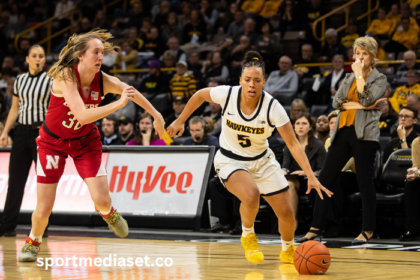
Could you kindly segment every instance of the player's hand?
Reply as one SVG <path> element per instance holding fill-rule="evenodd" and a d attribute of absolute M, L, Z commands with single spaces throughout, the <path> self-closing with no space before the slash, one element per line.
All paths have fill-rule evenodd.
<path fill-rule="evenodd" d="M 127 103 L 129 100 L 133 101 L 135 95 L 135 91 L 134 87 L 130 86 L 125 88 L 124 89 L 119 100 L 121 107 L 124 107 Z"/>
<path fill-rule="evenodd" d="M 0 145 L 3 147 L 7 147 L 8 141 L 8 135 L 4 133 L 0 136 Z"/>
<path fill-rule="evenodd" d="M 181 137 L 184 131 L 184 123 L 180 121 L 177 119 L 169 126 L 167 130 L 169 135 L 173 138 Z"/>
<path fill-rule="evenodd" d="M 161 114 L 160 116 L 160 113 L 158 117 L 154 119 L 154 123 L 153 123 L 155 131 L 155 133 L 159 135 L 159 137 L 165 141 L 166 143 L 168 140 L 165 131 L 165 122 Z"/>
<path fill-rule="evenodd" d="M 323 198 L 323 196 L 321 191 L 325 192 L 328 196 L 329 197 L 330 197 L 334 194 L 333 193 L 323 186 L 320 183 L 317 178 L 314 177 L 310 178 L 308 176 L 308 189 L 306 193 L 307 194 L 309 194 L 312 189 L 315 189 L 318 193 L 318 194 L 322 200 Z"/>

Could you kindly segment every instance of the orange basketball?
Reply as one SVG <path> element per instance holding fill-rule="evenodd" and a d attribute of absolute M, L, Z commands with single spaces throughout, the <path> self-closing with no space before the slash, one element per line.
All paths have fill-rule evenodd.
<path fill-rule="evenodd" d="M 315 241 L 311 240 L 303 243 L 297 248 L 294 254 L 294 264 L 296 269 L 300 274 L 309 275 L 321 275 L 326 273 L 330 265 L 331 259 L 329 251 L 322 243 Z"/>

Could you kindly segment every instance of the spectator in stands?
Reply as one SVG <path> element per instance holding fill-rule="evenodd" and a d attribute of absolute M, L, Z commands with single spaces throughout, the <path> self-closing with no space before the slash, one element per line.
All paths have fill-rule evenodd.
<path fill-rule="evenodd" d="M 413 167 L 407 170 L 406 182 L 404 190 L 404 201 L 406 220 L 406 225 L 407 231 L 398 239 L 401 241 L 418 241 L 420 236 L 420 206 L 419 202 L 420 196 L 420 186 L 419 182 L 420 174 L 420 138 L 416 138 L 412 143 L 412 159 Z"/>
<path fill-rule="evenodd" d="M 301 13 L 295 6 L 294 1 L 290 0 L 286 0 L 281 6 L 280 10 L 280 27 L 282 35 L 283 36 L 288 31 L 294 31 L 299 30 L 303 28 L 303 18 L 301 17 Z"/>
<path fill-rule="evenodd" d="M 144 42 L 138 35 L 138 29 L 135 27 L 130 27 L 129 30 L 128 34 L 128 38 L 127 40 L 133 50 L 140 51 L 142 49 Z"/>
<path fill-rule="evenodd" d="M 187 102 L 184 97 L 178 96 L 174 96 L 173 99 L 173 109 L 174 113 L 165 119 L 165 123 L 166 127 L 168 126 L 179 117 L 184 109 Z M 185 124 L 183 136 L 190 136 L 189 132 L 190 131 L 186 129 L 187 125 Z"/>
<path fill-rule="evenodd" d="M 378 139 L 380 133 L 378 123 L 380 116 L 379 105 L 387 101 L 384 97 L 386 82 L 386 77 L 375 69 L 375 60 L 378 49 L 376 41 L 371 37 L 361 37 L 356 40 L 354 45 L 356 62 L 352 66 L 354 73 L 346 76 L 335 96 L 333 106 L 341 111 L 331 136 L 331 145 L 319 177 L 321 184 L 328 189 L 332 189 L 344 165 L 353 155 L 357 169 L 357 181 L 361 190 L 363 214 L 363 222 L 362 233 L 351 243 L 355 245 L 367 244 L 372 236 L 376 226 L 376 198 L 375 187 L 373 182 L 376 153 L 379 147 Z M 330 202 L 330 198 L 325 196 L 324 200 L 316 199 L 311 229 L 304 237 L 295 241 L 302 242 L 312 240 L 321 234 L 324 229 Z"/>
<path fill-rule="evenodd" d="M 393 108 L 397 114 L 400 110 L 400 107 L 403 107 L 407 105 L 407 97 L 412 94 L 415 94 L 420 96 L 420 86 L 418 83 L 420 74 L 416 71 L 413 69 L 407 71 L 407 84 L 403 86 L 399 87 L 395 90 L 394 94 L 389 100 Z"/>
<path fill-rule="evenodd" d="M 317 63 L 317 62 L 313 57 L 313 49 L 312 45 L 308 44 L 304 44 L 301 48 L 301 55 L 302 53 L 301 59 L 295 62 L 297 63 L 295 64 L 300 64 Z M 312 78 L 314 75 L 322 73 L 319 67 L 298 67 L 293 70 L 297 73 L 299 78 Z"/>
<path fill-rule="evenodd" d="M 213 127 L 213 131 L 212 135 L 216 136 L 217 137 L 219 136 L 221 132 L 221 127 L 222 125 L 221 120 L 222 122 L 221 113 L 221 106 L 218 104 L 214 103 L 210 103 L 209 105 L 210 109 L 211 110 L 203 114 L 204 117 L 210 117 L 211 121 L 212 119 Z M 210 84 L 209 87 L 211 87 Z"/>
<path fill-rule="evenodd" d="M 166 145 L 165 141 L 159 138 L 159 135 L 156 134 L 153 125 L 153 117 L 148 113 L 144 113 L 139 116 L 138 121 L 138 128 L 133 139 L 129 140 L 126 145 L 131 145 L 154 146 L 162 146 Z"/>
<path fill-rule="evenodd" d="M 182 33 L 182 29 L 180 25 L 178 23 L 178 18 L 176 13 L 171 11 L 168 15 L 167 24 L 166 26 L 162 28 L 161 35 L 162 38 L 164 42 L 168 42 L 169 44 L 168 39 L 169 41 L 172 36 L 172 38 L 176 38 L 178 41 L 178 47 L 179 45 L 179 41 L 181 37 Z"/>
<path fill-rule="evenodd" d="M 313 37 L 313 24 L 315 20 L 327 13 L 325 5 L 321 5 L 321 0 L 311 0 L 309 4 L 307 5 L 306 14 L 306 24 L 305 31 L 306 41 L 311 44 L 314 49 L 318 52 L 319 51 L 321 46 L 320 42 Z M 320 34 L 321 28 L 321 24 L 317 24 L 317 34 Z"/>
<path fill-rule="evenodd" d="M 302 113 L 297 115 L 294 125 L 296 136 L 304 149 L 310 163 L 312 170 L 318 175 L 323 164 L 326 154 L 324 143 L 315 137 L 312 127 L 312 119 L 308 113 Z M 290 189 L 291 201 L 295 216 L 297 216 L 298 204 L 298 194 L 304 194 L 307 190 L 307 179 L 305 179 L 306 174 L 305 173 L 293 157 L 287 146 L 284 149 L 284 154 L 283 163 L 281 166 L 288 182 Z"/>
<path fill-rule="evenodd" d="M 169 1 L 161 1 L 160 4 L 160 11 L 156 16 L 154 20 L 154 26 L 155 26 L 160 29 L 161 29 L 167 26 L 168 24 L 168 16 L 170 12 L 170 5 Z"/>
<path fill-rule="evenodd" d="M 229 76 L 229 70 L 223 63 L 222 56 L 221 58 L 221 53 L 217 51 L 215 51 L 210 54 L 209 60 L 204 62 L 201 70 L 202 76 L 202 80 L 203 84 L 207 84 L 209 78 L 213 77 L 218 83 L 222 84 L 226 84 L 227 80 Z"/>
<path fill-rule="evenodd" d="M 318 117 L 316 123 L 316 129 L 314 134 L 316 138 L 320 140 L 324 143 L 330 136 L 330 128 L 329 123 L 328 116 L 324 115 L 322 115 Z"/>
<path fill-rule="evenodd" d="M 118 129 L 121 136 L 121 140 L 124 146 L 127 142 L 134 138 L 134 131 L 133 120 L 130 118 L 126 116 L 123 115 L 119 117 L 119 125 Z"/>
<path fill-rule="evenodd" d="M 341 38 L 341 43 L 346 47 L 352 47 L 356 39 L 360 37 L 357 31 L 357 19 L 353 18 L 354 19 L 350 19 L 348 26 L 348 32 L 345 36 Z"/>
<path fill-rule="evenodd" d="M 397 19 L 397 23 L 394 25 L 394 29 L 393 31 L 401 29 L 402 23 L 403 18 L 408 18 L 409 20 L 409 25 L 416 33 L 418 35 L 420 31 L 420 29 L 415 18 L 412 17 L 411 11 L 409 5 L 406 3 L 402 3 L 400 11 L 401 11 L 401 15 L 399 15 Z"/>
<path fill-rule="evenodd" d="M 58 2 L 55 9 L 54 16 L 60 16 L 58 17 L 59 21 L 60 29 L 62 29 L 70 25 L 70 12 L 64 14 L 64 12 L 72 8 L 73 8 L 74 4 L 73 1 L 65 0 L 60 0 L 60 2 Z"/>
<path fill-rule="evenodd" d="M 207 116 L 208 117 L 203 117 L 206 122 L 208 128 L 207 135 L 212 135 L 212 133 L 214 129 L 214 124 L 211 118 Z"/>
<path fill-rule="evenodd" d="M 209 0 L 201 0 L 200 5 L 201 8 L 200 11 L 202 17 L 207 26 L 207 29 L 208 33 L 212 32 L 214 25 L 215 27 L 216 22 L 218 19 L 218 14 L 219 14 L 216 9 L 215 10 L 209 2 Z"/>
<path fill-rule="evenodd" d="M 390 132 L 391 127 L 394 123 L 398 121 L 398 114 L 395 112 L 390 103 L 389 100 L 381 106 L 381 116 L 379 120 L 380 136 L 391 136 L 391 130 Z"/>
<path fill-rule="evenodd" d="M 412 94 L 407 97 L 407 107 L 411 107 L 417 109 L 418 112 L 420 112 L 420 96 L 419 96 L 416 94 Z M 397 137 L 397 133 L 396 131 L 399 125 L 399 121 L 396 121 L 392 126 L 390 130 L 392 138 L 393 137 Z M 418 121 L 414 126 L 414 128 L 413 129 L 419 132 L 420 132 L 420 124 Z M 420 118 L 420 114 L 417 118 L 418 119 Z"/>
<path fill-rule="evenodd" d="M 235 13 L 234 17 L 234 21 L 230 24 L 227 33 L 226 41 L 220 46 L 216 50 L 221 51 L 226 48 L 233 44 L 233 39 L 237 37 L 239 34 L 244 32 L 244 18 L 245 20 L 244 12 L 241 10 L 237 10 Z"/>
<path fill-rule="evenodd" d="M 142 21 L 142 23 L 138 37 L 144 41 L 147 37 L 150 32 L 150 30 L 152 26 L 151 20 L 148 18 L 144 18 Z"/>
<path fill-rule="evenodd" d="M 354 53 L 353 48 L 354 47 L 351 46 L 347 47 L 347 54 L 348 60 L 344 62 L 351 62 L 351 63 L 355 62 L 354 57 Z M 348 66 L 344 66 L 344 68 L 343 68 L 346 73 L 352 73 L 351 65 L 346 65 Z"/>
<path fill-rule="evenodd" d="M 230 66 L 231 64 L 230 71 L 230 80 L 231 84 L 236 84 L 239 82 L 239 78 L 241 74 L 242 68 L 241 63 L 245 54 L 250 50 L 251 50 L 251 42 L 248 36 L 244 35 L 242 35 L 239 44 L 234 47 L 230 54 L 230 61 L 231 59 Z"/>
<path fill-rule="evenodd" d="M 390 11 L 387 15 L 386 18 L 391 20 L 394 26 L 400 20 L 401 16 L 399 12 L 399 8 L 398 4 L 393 4 Z"/>
<path fill-rule="evenodd" d="M 176 66 L 176 54 L 174 51 L 168 50 L 164 52 L 163 57 L 163 67 L 166 68 L 175 68 Z M 165 77 L 170 81 L 176 72 L 171 70 L 172 71 L 166 71 L 165 73 Z"/>
<path fill-rule="evenodd" d="M 126 25 L 126 28 L 133 27 L 133 26 L 139 29 L 142 27 L 143 19 L 149 16 L 148 12 L 145 12 L 143 9 L 143 5 L 141 1 L 137 2 L 135 2 L 132 7 L 132 11 L 130 13 L 128 21 Z"/>
<path fill-rule="evenodd" d="M 196 91 L 196 87 L 195 78 L 192 74 L 187 71 L 188 67 L 186 61 L 179 61 L 176 65 L 176 75 L 171 79 L 170 84 L 170 88 L 172 97 L 179 96 L 183 98 L 188 101 L 191 97 Z"/>
<path fill-rule="evenodd" d="M 376 57 L 378 61 L 385 61 L 387 60 L 387 56 L 385 50 L 384 50 L 381 42 L 377 36 L 373 36 L 377 42 L 378 44 L 378 50 L 377 57 Z M 381 65 L 384 67 L 387 67 L 387 65 L 385 64 Z"/>
<path fill-rule="evenodd" d="M 207 130 L 208 130 L 206 121 L 201 117 L 197 116 L 194 116 L 189 120 L 188 125 L 188 129 L 191 136 L 187 138 L 184 142 L 184 145 L 201 145 L 214 146 L 219 149 L 219 141 L 217 137 L 210 135 L 207 134 Z"/>
<path fill-rule="evenodd" d="M 114 116 L 110 115 L 108 116 L 103 118 L 101 122 L 101 129 L 104 136 L 103 136 L 101 141 L 103 145 L 124 145 L 120 137 L 117 133 L 118 129 L 118 122 L 117 120 Z"/>
<path fill-rule="evenodd" d="M 192 3 L 187 2 L 183 1 L 185 2 L 182 2 L 182 13 L 183 14 L 179 15 L 178 20 L 181 27 L 184 28 L 184 26 L 190 22 L 190 20 L 191 12 L 193 8 L 191 4 Z"/>
<path fill-rule="evenodd" d="M 206 25 L 201 18 L 200 12 L 198 10 L 194 9 L 191 11 L 190 18 L 190 22 L 185 25 L 183 29 L 182 36 L 182 44 L 193 42 L 193 35 L 196 35 L 198 39 L 197 38 L 196 43 L 202 43 L 207 41 L 207 30 Z"/>
<path fill-rule="evenodd" d="M 118 69 L 126 70 L 127 69 L 135 69 L 137 65 L 138 60 L 137 57 L 138 53 L 137 51 L 132 49 L 129 42 L 127 41 L 126 41 L 122 43 L 121 48 L 118 53 L 115 63 Z"/>
<path fill-rule="evenodd" d="M 398 57 L 398 52 L 404 52 L 408 50 L 413 50 L 418 41 L 418 34 L 416 30 L 410 26 L 409 17 L 402 17 L 401 22 L 402 28 L 398 28 L 394 34 L 391 41 L 389 41 L 384 47 L 385 52 L 395 52 L 395 57 Z"/>
<path fill-rule="evenodd" d="M 80 22 L 76 21 L 74 21 L 71 23 L 71 27 L 69 31 L 70 32 L 64 32 L 63 35 L 62 42 L 55 48 L 54 52 L 56 53 L 60 53 L 63 48 L 67 45 L 69 37 L 73 34 L 79 34 L 80 32 Z M 112 30 L 111 32 L 113 32 Z"/>
<path fill-rule="evenodd" d="M 107 22 L 106 15 L 102 9 L 98 9 L 100 10 L 97 10 L 93 23 L 93 26 L 102 29 L 110 29 L 110 27 L 108 23 Z M 137 31 L 137 28 L 136 29 Z"/>
<path fill-rule="evenodd" d="M 188 58 L 188 70 L 193 74 L 197 81 L 201 80 L 202 76 L 201 69 L 202 69 L 202 65 L 200 63 L 200 58 L 198 53 L 194 51 L 193 51 L 189 53 Z"/>
<path fill-rule="evenodd" d="M 16 54 L 13 58 L 16 66 L 19 67 L 20 70 L 24 72 L 27 71 L 28 67 L 28 63 L 26 61 L 26 57 L 28 56 L 29 50 L 31 47 L 30 41 L 27 39 L 25 38 L 20 40 L 19 45 L 20 49 L 20 53 Z"/>
<path fill-rule="evenodd" d="M 319 62 L 327 62 L 332 61 L 332 60 L 335 55 L 339 54 L 343 55 L 345 61 L 346 59 L 347 61 L 347 50 L 342 44 L 337 41 L 337 32 L 334 28 L 330 28 L 325 31 L 325 39 L 326 43 L 322 49 L 318 59 Z"/>
<path fill-rule="evenodd" d="M 335 55 L 332 61 L 333 67 L 333 72 L 326 77 L 321 87 L 320 91 L 319 98 L 315 104 L 328 104 L 328 112 L 332 107 L 334 97 L 339 88 L 339 83 L 344 79 L 346 74 L 343 68 L 344 66 L 344 59 L 342 55 Z"/>
<path fill-rule="evenodd" d="M 11 56 L 7 56 L 3 59 L 2 68 L 6 68 L 7 67 L 11 69 L 12 71 L 12 76 L 14 76 L 16 77 L 20 71 L 20 69 L 14 65 L 14 61 L 12 57 Z"/>
<path fill-rule="evenodd" d="M 27 22 L 26 17 L 27 16 L 23 13 L 19 13 L 18 20 L 18 22 L 17 23 L 13 25 L 12 33 L 11 31 L 11 36 L 15 37 L 18 34 L 30 28 L 31 28 L 31 24 Z M 37 34 L 33 31 L 26 33 L 23 37 L 23 38 L 34 39 L 36 35 Z"/>
<path fill-rule="evenodd" d="M 83 33 L 87 33 L 92 30 L 92 24 L 89 18 L 88 17 L 84 17 L 82 20 L 81 24 L 81 28 L 80 32 Z"/>
<path fill-rule="evenodd" d="M 169 50 L 173 51 L 176 55 L 176 60 L 179 61 L 187 61 L 186 56 L 186 55 L 179 47 L 179 41 L 177 37 L 170 37 L 172 38 L 169 38 L 167 45 L 168 43 Z"/>
<path fill-rule="evenodd" d="M 267 21 L 261 25 L 261 35 L 258 36 L 257 41 L 256 48 L 266 62 L 266 70 L 269 74 L 273 69 L 273 64 L 272 58 L 276 56 L 277 53 L 279 53 L 280 46 L 277 42 L 276 37 L 273 33 L 273 29 L 270 23 Z"/>
<path fill-rule="evenodd" d="M 278 65 L 279 65 L 280 70 L 275 71 L 271 72 L 266 82 L 264 89 L 266 91 L 272 95 L 275 93 L 282 94 L 296 93 L 298 88 L 298 77 L 296 73 L 291 70 L 292 64 L 292 60 L 287 56 L 282 56 L 279 61 Z"/>
<path fill-rule="evenodd" d="M 407 82 L 407 78 L 406 78 L 408 70 L 413 69 L 420 73 L 420 64 L 416 63 L 417 58 L 415 52 L 410 50 L 411 51 L 406 51 L 404 54 L 404 64 L 401 65 L 398 69 L 395 77 L 392 83 L 392 85 L 400 87 L 401 86 L 405 85 Z"/>
<path fill-rule="evenodd" d="M 378 18 L 372 21 L 372 22 L 366 32 L 367 35 L 372 36 L 377 36 L 379 39 L 384 40 L 388 39 L 391 37 L 393 24 L 392 20 L 386 18 L 386 10 L 383 6 L 378 9 Z"/>
<path fill-rule="evenodd" d="M 389 157 L 395 150 L 411 148 L 412 143 L 414 139 L 420 136 L 420 133 L 413 129 L 418 120 L 418 112 L 415 108 L 406 106 L 402 108 L 398 116 L 399 120 L 399 125 L 397 129 L 397 137 L 393 138 L 389 141 L 384 149 L 383 162 L 385 163 Z"/>
<path fill-rule="evenodd" d="M 232 23 L 235 23 L 236 19 L 236 14 L 239 9 L 238 10 L 238 5 L 235 3 L 231 3 L 229 6 L 229 10 L 225 10 L 222 17 L 222 13 L 220 13 L 220 21 L 219 26 L 223 28 L 223 32 L 229 36 L 227 37 L 233 37 L 229 32 L 230 27 Z M 243 28 L 243 22 L 244 16 L 242 12 L 242 20 L 241 20 L 239 25 Z"/>
<path fill-rule="evenodd" d="M 160 57 L 163 53 L 164 52 L 165 44 L 161 38 L 160 38 L 158 29 L 154 26 L 150 28 L 150 32 L 147 35 L 145 39 L 143 39 L 144 43 L 143 45 L 142 52 L 153 52 L 155 58 L 160 58 Z"/>
<path fill-rule="evenodd" d="M 243 35 L 247 36 L 250 39 L 251 47 L 255 46 L 258 38 L 258 34 L 255 32 L 255 28 L 256 24 L 254 19 L 250 18 L 247 18 L 244 22 L 244 31 L 238 33 L 238 34 L 233 40 L 234 47 L 239 44 L 240 44 L 240 39 L 241 41 Z"/>
<path fill-rule="evenodd" d="M 152 60 L 148 62 L 149 69 L 149 73 L 143 79 L 140 85 L 139 90 L 142 94 L 154 95 L 166 93 L 169 93 L 169 82 L 167 78 L 161 73 L 160 68 L 160 64 L 158 60 Z"/>
<path fill-rule="evenodd" d="M 307 107 L 302 99 L 294 99 L 291 104 L 290 117 L 291 122 L 293 125 L 296 120 L 296 116 L 303 113 L 308 113 Z"/>

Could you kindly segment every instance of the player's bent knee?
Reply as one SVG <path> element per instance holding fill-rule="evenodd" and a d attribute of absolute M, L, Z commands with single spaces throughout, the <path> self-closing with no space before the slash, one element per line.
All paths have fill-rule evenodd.
<path fill-rule="evenodd" d="M 33 212 L 33 216 L 34 216 L 39 219 L 43 219 L 47 218 L 51 215 L 52 211 L 52 208 L 46 207 L 39 207 Z"/>
<path fill-rule="evenodd" d="M 251 208 L 259 208 L 259 206 L 260 200 L 259 195 L 255 195 L 247 197 L 241 201 L 246 207 Z"/>
<path fill-rule="evenodd" d="M 102 197 L 95 199 L 94 203 L 95 203 L 96 208 L 110 208 L 111 206 L 111 199 L 108 195 L 107 197 Z"/>

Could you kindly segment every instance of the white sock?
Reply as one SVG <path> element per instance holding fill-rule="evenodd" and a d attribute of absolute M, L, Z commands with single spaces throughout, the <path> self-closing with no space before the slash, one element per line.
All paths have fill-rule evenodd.
<path fill-rule="evenodd" d="M 288 250 L 289 247 L 294 244 L 294 240 L 290 241 L 286 241 L 282 239 L 281 238 L 282 246 L 282 250 L 284 251 Z"/>
<path fill-rule="evenodd" d="M 112 205 L 111 208 L 107 211 L 100 211 L 100 214 L 105 215 L 109 215 L 110 214 L 112 210 Z"/>
<path fill-rule="evenodd" d="M 254 226 L 253 226 L 250 228 L 243 227 L 245 226 L 242 223 L 242 231 L 243 229 L 242 236 L 245 237 L 249 234 L 254 233 L 255 233 L 254 230 Z"/>
<path fill-rule="evenodd" d="M 38 242 L 42 242 L 42 235 L 38 236 L 35 236 L 32 231 L 32 229 L 29 236 L 33 241 Z"/>

